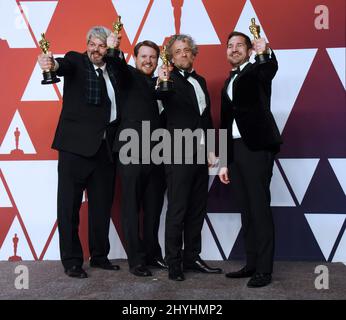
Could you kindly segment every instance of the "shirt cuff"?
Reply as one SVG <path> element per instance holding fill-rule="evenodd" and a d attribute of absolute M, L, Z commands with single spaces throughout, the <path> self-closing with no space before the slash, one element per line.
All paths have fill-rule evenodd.
<path fill-rule="evenodd" d="M 271 59 L 272 50 L 269 46 L 267 49 L 267 55 L 268 53 Z"/>

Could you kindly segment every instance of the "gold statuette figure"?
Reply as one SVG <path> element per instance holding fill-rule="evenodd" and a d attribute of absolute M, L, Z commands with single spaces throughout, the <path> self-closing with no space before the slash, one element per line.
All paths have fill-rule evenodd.
<path fill-rule="evenodd" d="M 173 81 L 169 79 L 163 79 L 159 84 L 159 91 L 171 91 L 173 87 Z M 163 46 L 163 48 L 161 52 L 160 53 L 160 57 L 162 61 L 164 66 L 166 66 L 166 70 L 168 70 L 170 65 L 168 54 L 166 47 L 167 46 Z"/>
<path fill-rule="evenodd" d="M 119 14 L 117 21 L 113 23 L 113 31 L 116 36 L 118 36 L 118 35 L 123 28 L 123 25 L 121 21 L 121 17 Z M 115 57 L 115 48 L 113 47 L 109 47 L 108 49 L 107 56 L 113 58 Z"/>
<path fill-rule="evenodd" d="M 251 24 L 249 27 L 250 32 L 253 36 L 255 40 L 260 39 L 260 26 L 255 23 L 255 18 L 252 18 L 251 20 Z M 266 52 L 260 52 L 256 54 L 259 60 L 259 63 L 263 63 L 267 61 L 268 57 L 268 55 L 266 55 Z"/>
<path fill-rule="evenodd" d="M 44 78 L 41 82 L 41 84 L 51 84 L 60 82 L 60 80 L 56 75 L 56 73 L 52 70 L 44 70 L 43 73 L 43 78 Z M 50 46 L 50 42 L 46 39 L 45 34 L 46 33 L 42 33 L 41 36 L 41 40 L 39 41 L 39 45 L 41 49 L 44 54 L 48 54 Z"/>
<path fill-rule="evenodd" d="M 46 54 L 48 53 L 50 47 L 50 43 L 49 42 L 45 37 L 45 33 L 41 33 L 41 40 L 39 42 L 40 47 L 43 53 Z"/>
<path fill-rule="evenodd" d="M 118 18 L 117 22 L 114 22 L 113 25 L 113 30 L 116 35 L 118 35 L 122 29 L 123 27 L 123 25 L 121 21 L 121 16 L 118 16 Z"/>
<path fill-rule="evenodd" d="M 253 33 L 254 39 L 259 39 L 260 37 L 260 26 L 255 24 L 255 18 L 252 18 L 251 21 L 251 26 L 250 24 L 249 29 L 251 33 L 252 35 Z"/>

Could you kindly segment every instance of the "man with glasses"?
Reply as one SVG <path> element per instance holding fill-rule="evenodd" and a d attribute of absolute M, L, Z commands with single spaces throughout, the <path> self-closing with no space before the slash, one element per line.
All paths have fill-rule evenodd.
<path fill-rule="evenodd" d="M 110 247 L 108 236 L 109 232 L 110 215 L 114 191 L 115 162 L 111 150 L 119 118 L 119 108 L 118 91 L 122 84 L 121 69 L 127 67 L 122 54 L 113 59 L 107 58 L 107 47 L 119 47 L 120 37 L 113 34 L 106 28 L 99 25 L 90 29 L 87 35 L 87 45 L 86 52 L 82 53 L 70 51 L 62 58 L 54 59 L 51 52 L 38 55 L 39 66 L 44 70 L 55 70 L 58 76 L 64 76 L 64 83 L 63 104 L 52 147 L 59 151 L 58 170 L 58 201 L 57 205 L 59 238 L 61 259 L 66 273 L 69 277 L 86 278 L 88 274 L 82 269 L 83 259 L 83 252 L 78 233 L 79 221 L 79 212 L 83 196 L 83 191 L 87 190 L 88 206 L 88 214 L 90 266 L 108 270 L 119 270 L 118 266 L 111 264 L 107 257 Z"/>

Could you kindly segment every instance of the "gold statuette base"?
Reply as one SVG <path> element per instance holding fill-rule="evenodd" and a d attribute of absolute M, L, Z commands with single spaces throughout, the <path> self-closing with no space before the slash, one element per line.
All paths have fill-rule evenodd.
<path fill-rule="evenodd" d="M 255 57 L 256 62 L 258 62 L 260 64 L 267 63 L 270 59 L 269 54 L 265 53 L 259 53 L 261 54 L 257 54 Z"/>
<path fill-rule="evenodd" d="M 44 71 L 43 74 L 43 78 L 44 78 L 41 82 L 42 85 L 52 84 L 60 82 L 60 79 L 57 77 L 55 72 L 53 71 Z"/>
<path fill-rule="evenodd" d="M 159 83 L 159 89 L 157 89 L 161 92 L 168 92 L 173 90 L 173 81 L 171 80 L 164 80 Z"/>

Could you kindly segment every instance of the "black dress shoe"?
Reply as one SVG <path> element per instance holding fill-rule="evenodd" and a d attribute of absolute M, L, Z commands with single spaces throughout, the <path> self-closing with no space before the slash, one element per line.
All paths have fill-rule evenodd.
<path fill-rule="evenodd" d="M 159 258 L 157 258 L 149 262 L 148 265 L 149 265 L 156 268 L 163 269 L 168 269 L 168 266 L 164 260 L 165 259 Z"/>
<path fill-rule="evenodd" d="M 197 259 L 197 260 L 191 263 L 184 263 L 184 270 L 188 271 L 192 271 L 196 272 L 214 274 L 218 274 L 222 273 L 222 269 L 218 268 L 214 268 L 210 267 L 200 258 Z"/>
<path fill-rule="evenodd" d="M 255 273 L 248 282 L 247 285 L 247 287 L 251 288 L 255 288 L 262 287 L 269 285 L 271 282 L 271 274 L 269 273 Z"/>
<path fill-rule="evenodd" d="M 143 265 L 137 265 L 137 266 L 130 268 L 130 272 L 135 275 L 141 277 L 153 276 L 150 270 L 145 266 Z"/>
<path fill-rule="evenodd" d="M 86 272 L 85 272 L 81 266 L 73 266 L 69 268 L 66 268 L 65 270 L 65 274 L 70 277 L 76 278 L 80 278 L 80 279 L 88 277 Z"/>
<path fill-rule="evenodd" d="M 173 266 L 168 266 L 168 277 L 170 280 L 179 281 L 184 281 L 185 279 L 182 269 L 180 265 L 171 265 Z"/>
<path fill-rule="evenodd" d="M 90 260 L 90 267 L 94 268 L 98 268 L 106 270 L 118 270 L 121 268 L 117 265 L 113 265 L 109 260 L 107 260 L 103 262 L 96 262 L 92 260 Z"/>
<path fill-rule="evenodd" d="M 250 276 L 254 275 L 255 271 L 254 269 L 249 270 L 246 266 L 244 267 L 238 271 L 232 272 L 227 273 L 225 276 L 229 278 L 241 278 L 252 277 Z"/>

